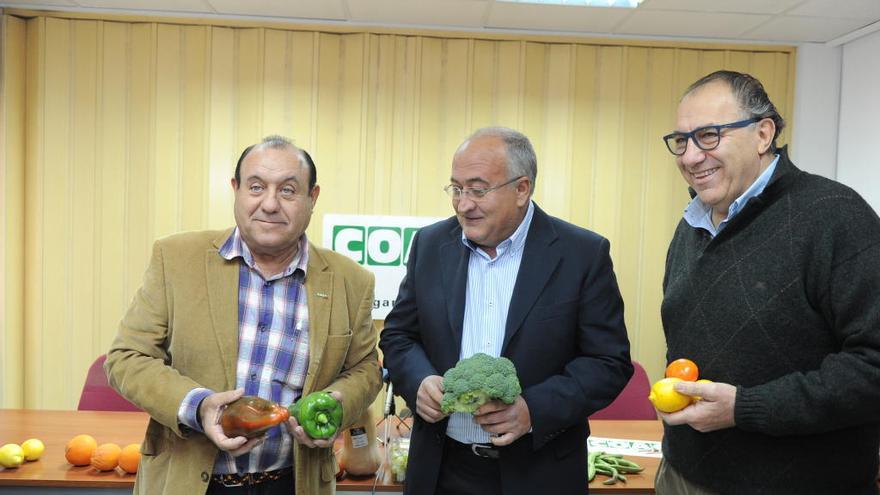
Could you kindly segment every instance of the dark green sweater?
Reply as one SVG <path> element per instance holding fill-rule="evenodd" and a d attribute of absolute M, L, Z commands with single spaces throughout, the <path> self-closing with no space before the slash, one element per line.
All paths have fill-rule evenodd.
<path fill-rule="evenodd" d="M 701 378 L 736 385 L 735 427 L 710 433 L 700 433 L 688 426 L 665 426 L 664 456 L 686 479 L 724 494 L 825 494 L 846 495 L 877 494 L 878 454 L 880 447 L 880 218 L 858 194 L 839 183 L 800 171 L 790 161 L 782 148 L 777 168 L 764 191 L 748 203 L 715 238 L 680 221 L 667 256 L 662 316 L 668 347 L 668 360 L 687 356 L 700 366 Z"/>

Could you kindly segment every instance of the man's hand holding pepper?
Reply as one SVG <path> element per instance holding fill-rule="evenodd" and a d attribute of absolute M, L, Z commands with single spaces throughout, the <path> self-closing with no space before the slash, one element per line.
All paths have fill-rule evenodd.
<path fill-rule="evenodd" d="M 205 398 L 199 405 L 198 414 L 204 433 L 220 450 L 229 452 L 232 456 L 238 456 L 247 453 L 264 442 L 266 437 L 262 435 L 254 438 L 248 439 L 243 436 L 239 436 L 231 438 L 225 435 L 220 423 L 220 418 L 225 406 L 244 396 L 244 388 L 216 393 Z"/>
<path fill-rule="evenodd" d="M 287 423 L 289 431 L 294 438 L 296 442 L 309 448 L 325 448 L 332 447 L 342 428 L 337 429 L 335 433 L 330 437 L 325 439 L 316 439 L 311 437 L 292 414 Z M 333 391 L 329 394 L 338 402 L 340 408 L 342 403 L 342 394 L 337 391 Z"/>

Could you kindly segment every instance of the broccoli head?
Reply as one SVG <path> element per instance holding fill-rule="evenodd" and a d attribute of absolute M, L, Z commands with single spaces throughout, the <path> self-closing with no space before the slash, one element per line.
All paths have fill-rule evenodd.
<path fill-rule="evenodd" d="M 443 377 L 444 394 L 441 403 L 441 411 L 447 414 L 454 412 L 474 413 L 479 407 L 490 400 L 497 399 L 507 404 L 513 403 L 517 395 L 521 394 L 521 387 L 519 383 L 514 365 L 509 359 L 502 357 L 495 358 L 483 353 L 477 353 L 470 357 L 459 361 L 456 366 L 448 370 Z"/>

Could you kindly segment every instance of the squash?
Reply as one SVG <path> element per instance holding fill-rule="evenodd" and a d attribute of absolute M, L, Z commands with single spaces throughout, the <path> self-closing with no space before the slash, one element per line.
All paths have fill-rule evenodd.
<path fill-rule="evenodd" d="M 378 470 L 383 460 L 378 447 L 376 435 L 376 427 L 371 410 L 368 408 L 362 416 L 350 427 L 343 431 L 344 444 L 340 456 L 340 462 L 348 474 L 356 476 L 374 475 Z"/>

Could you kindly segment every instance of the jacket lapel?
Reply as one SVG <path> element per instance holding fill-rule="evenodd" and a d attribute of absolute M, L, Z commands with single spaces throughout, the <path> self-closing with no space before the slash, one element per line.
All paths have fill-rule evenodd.
<path fill-rule="evenodd" d="M 526 316 L 549 281 L 552 274 L 560 261 L 560 254 L 552 245 L 557 237 L 547 215 L 535 204 L 535 209 L 510 303 L 501 353 L 503 356 L 508 344 L 512 338 L 519 330 Z"/>
<path fill-rule="evenodd" d="M 462 242 L 460 227 L 455 226 L 450 232 L 451 239 L 440 247 L 441 261 L 439 266 L 442 274 L 443 293 L 449 295 L 447 309 L 447 315 L 452 336 L 452 342 L 455 347 L 455 356 L 460 355 L 465 305 L 466 288 L 469 259 L 469 252 Z"/>
<path fill-rule="evenodd" d="M 309 242 L 309 257 L 306 278 L 303 288 L 306 292 L 309 315 L 309 371 L 304 384 L 303 395 L 312 392 L 313 383 L 320 369 L 322 355 L 329 333 L 331 318 L 331 303 L 333 296 L 333 273 L 320 252 Z"/>
<path fill-rule="evenodd" d="M 234 261 L 228 261 L 219 255 L 219 248 L 233 231 L 229 229 L 214 241 L 214 248 L 206 250 L 205 261 L 209 303 L 214 332 L 219 346 L 220 356 L 226 375 L 226 390 L 230 390 L 235 387 L 236 383 L 235 375 L 237 366 L 239 337 L 238 293 L 239 275 L 239 263 Z"/>

